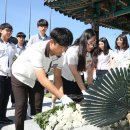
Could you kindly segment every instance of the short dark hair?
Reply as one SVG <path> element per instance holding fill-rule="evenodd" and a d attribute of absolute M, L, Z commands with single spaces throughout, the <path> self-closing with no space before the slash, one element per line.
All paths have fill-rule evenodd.
<path fill-rule="evenodd" d="M 71 31 L 69 29 L 65 28 L 55 28 L 51 31 L 50 36 L 52 40 L 53 38 L 54 42 L 55 42 L 62 46 L 70 46 L 72 44 L 73 40 L 73 35 Z"/>
<path fill-rule="evenodd" d="M 48 27 L 48 21 L 44 19 L 40 19 L 37 23 L 37 26 L 44 26 Z"/>
<path fill-rule="evenodd" d="M 13 28 L 9 23 L 4 23 L 0 25 L 0 29 L 3 30 L 6 28 L 10 29 L 12 32 Z"/>
<path fill-rule="evenodd" d="M 26 38 L 26 35 L 22 32 L 18 32 L 16 36 L 17 37 L 21 37 Z"/>

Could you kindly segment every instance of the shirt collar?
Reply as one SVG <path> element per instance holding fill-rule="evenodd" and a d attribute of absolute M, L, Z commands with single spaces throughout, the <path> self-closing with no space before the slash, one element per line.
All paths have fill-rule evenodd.
<path fill-rule="evenodd" d="M 38 36 L 40 40 L 45 40 L 46 40 L 46 38 L 48 37 L 45 33 L 44 38 L 44 39 L 42 37 L 38 32 Z"/>
<path fill-rule="evenodd" d="M 0 41 L 1 43 L 5 43 L 1 38 L 0 36 Z M 11 41 L 10 43 L 8 39 L 7 45 L 8 44 L 11 44 Z"/>
<path fill-rule="evenodd" d="M 22 48 L 20 47 L 25 48 L 24 44 L 23 46 L 19 46 L 18 42 L 16 45 L 17 48 Z"/>

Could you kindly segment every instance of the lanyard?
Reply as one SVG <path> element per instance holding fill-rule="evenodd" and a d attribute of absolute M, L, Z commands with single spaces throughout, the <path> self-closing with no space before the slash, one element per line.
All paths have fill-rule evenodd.
<path fill-rule="evenodd" d="M 52 62 L 51 60 L 47 73 L 49 73 L 49 72 L 51 68 Z"/>

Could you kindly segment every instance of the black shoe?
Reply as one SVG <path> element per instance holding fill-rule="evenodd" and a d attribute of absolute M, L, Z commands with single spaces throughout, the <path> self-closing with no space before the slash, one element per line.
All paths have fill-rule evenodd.
<path fill-rule="evenodd" d="M 4 118 L 0 118 L 0 123 L 7 124 L 12 124 L 13 122 L 14 121 L 6 117 Z"/>

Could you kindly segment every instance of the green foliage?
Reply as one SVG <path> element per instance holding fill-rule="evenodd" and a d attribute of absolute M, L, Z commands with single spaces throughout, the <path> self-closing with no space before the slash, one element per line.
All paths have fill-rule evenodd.
<path fill-rule="evenodd" d="M 66 106 L 63 105 L 64 106 L 55 106 L 54 108 L 44 112 L 40 113 L 35 116 L 35 120 L 40 127 L 41 129 L 45 130 L 47 125 L 48 125 L 49 120 L 48 122 L 50 116 L 54 114 L 54 112 L 55 114 L 57 110 L 64 110 L 62 109 Z M 68 106 L 72 108 L 73 108 L 74 111 L 76 111 L 76 104 L 75 103 L 71 103 L 67 105 Z"/>
<path fill-rule="evenodd" d="M 93 84 L 89 85 L 89 87 L 87 91 L 88 95 L 84 95 L 85 99 L 83 103 L 81 105 L 81 111 L 84 116 L 83 117 L 89 122 L 94 125 L 101 127 L 109 125 L 114 123 L 126 117 L 126 116 L 130 109 L 130 69 L 124 68 L 114 68 L 116 69 L 111 69 L 111 72 L 109 72 L 101 78 L 95 81 L 94 82 Z"/>

